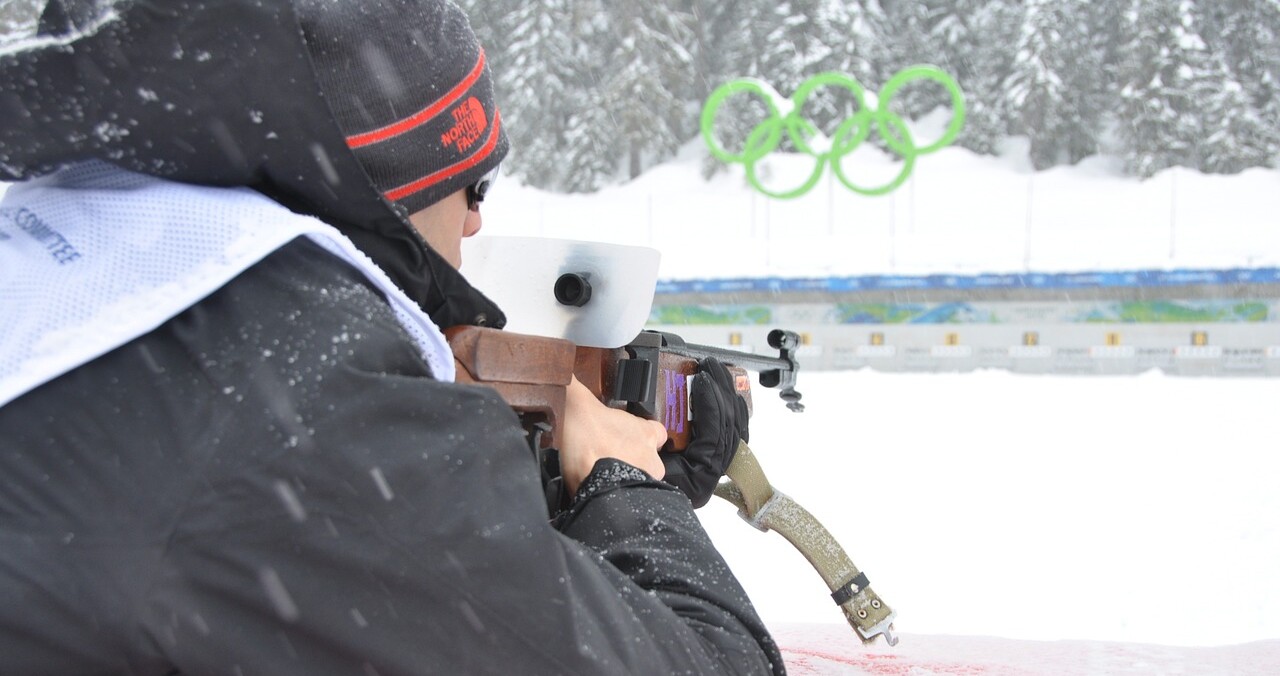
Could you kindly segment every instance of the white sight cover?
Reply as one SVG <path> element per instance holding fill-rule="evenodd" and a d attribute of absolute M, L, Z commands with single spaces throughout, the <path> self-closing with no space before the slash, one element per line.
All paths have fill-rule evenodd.
<path fill-rule="evenodd" d="M 656 288 L 660 252 L 653 248 L 561 239 L 526 237 L 474 237 L 463 240 L 461 271 L 470 282 L 500 306 L 508 318 L 507 331 L 565 339 L 582 346 L 612 348 L 628 344 L 640 333 L 649 317 Z M 557 281 L 564 274 L 578 274 L 586 278 L 591 288 L 591 299 L 582 307 L 566 306 L 556 299 L 554 289 Z"/>

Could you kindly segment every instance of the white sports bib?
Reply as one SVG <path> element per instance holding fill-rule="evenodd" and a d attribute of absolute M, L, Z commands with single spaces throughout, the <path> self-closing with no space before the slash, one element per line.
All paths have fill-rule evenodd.
<path fill-rule="evenodd" d="M 454 380 L 454 359 L 440 330 L 382 271 L 337 230 L 313 217 L 296 214 L 251 189 L 205 187 L 171 182 L 126 171 L 101 162 L 89 162 L 10 187 L 0 202 L 0 407 L 44 383 L 149 332 L 179 314 L 290 241 L 304 235 L 360 271 L 386 295 L 401 324 L 414 336 L 436 379 Z"/>

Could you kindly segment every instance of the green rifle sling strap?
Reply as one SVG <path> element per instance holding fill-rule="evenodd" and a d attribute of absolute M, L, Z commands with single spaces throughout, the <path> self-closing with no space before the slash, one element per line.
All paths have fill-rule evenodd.
<path fill-rule="evenodd" d="M 813 515 L 789 497 L 773 488 L 746 442 L 741 442 L 726 475 L 728 480 L 717 485 L 715 494 L 736 506 L 742 518 L 761 531 L 774 530 L 790 542 L 810 563 L 828 586 L 854 630 L 865 644 L 872 641 L 882 633 L 891 646 L 898 642 L 891 632 L 895 613 L 866 584 L 866 579 L 832 535 Z"/>

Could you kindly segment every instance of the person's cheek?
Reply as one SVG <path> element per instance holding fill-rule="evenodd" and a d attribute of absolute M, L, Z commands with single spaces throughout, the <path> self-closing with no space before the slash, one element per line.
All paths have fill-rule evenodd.
<path fill-rule="evenodd" d="M 468 211 L 464 224 L 462 234 L 463 237 L 470 237 L 478 233 L 482 227 L 482 217 L 480 211 Z"/>

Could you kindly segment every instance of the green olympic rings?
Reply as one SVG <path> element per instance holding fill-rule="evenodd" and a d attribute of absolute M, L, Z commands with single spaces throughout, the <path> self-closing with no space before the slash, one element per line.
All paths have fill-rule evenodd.
<path fill-rule="evenodd" d="M 900 187 L 909 177 L 918 156 L 934 152 L 952 143 L 958 136 L 963 126 L 966 108 L 962 91 L 949 75 L 933 66 L 917 65 L 903 70 L 892 76 L 876 99 L 875 109 L 866 106 L 866 90 L 851 76 L 832 72 L 822 73 L 805 81 L 789 99 L 783 97 L 765 82 L 749 78 L 735 80 L 718 87 L 708 98 L 701 115 L 702 135 L 712 156 L 727 164 L 744 164 L 748 180 L 755 189 L 768 196 L 781 199 L 796 198 L 808 192 L 819 182 L 828 162 L 839 181 L 853 192 L 869 196 L 884 195 Z M 951 122 L 938 140 L 924 147 L 916 147 L 904 120 L 889 110 L 889 102 L 903 86 L 915 80 L 929 80 L 942 85 L 950 94 L 953 113 Z M 903 168 L 894 179 L 881 186 L 865 187 L 854 184 L 845 174 L 841 162 L 869 137 L 874 127 L 892 151 L 903 157 Z M 753 95 L 761 99 L 770 114 L 748 134 L 742 151 L 735 154 L 723 148 L 715 139 L 715 117 L 726 99 L 740 94 Z M 759 180 L 757 164 L 780 146 L 784 133 L 798 151 L 815 158 L 815 168 L 802 184 L 790 190 L 769 190 Z M 836 87 L 846 89 L 857 102 L 857 112 L 842 122 L 830 140 L 824 139 L 813 124 L 800 116 L 804 105 L 815 91 L 824 87 Z"/>

